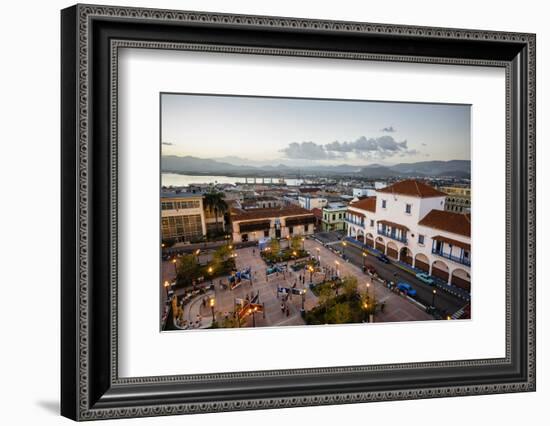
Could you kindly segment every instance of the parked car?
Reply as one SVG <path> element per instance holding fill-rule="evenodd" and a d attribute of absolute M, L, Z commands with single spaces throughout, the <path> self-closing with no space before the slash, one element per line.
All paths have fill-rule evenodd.
<path fill-rule="evenodd" d="M 388 257 L 387 256 L 383 254 L 379 254 L 379 255 L 375 257 L 380 261 L 387 264 L 390 262 Z"/>
<path fill-rule="evenodd" d="M 404 282 L 400 282 L 399 284 L 398 282 L 397 288 L 402 292 L 412 297 L 416 296 L 417 293 L 415 289 L 408 283 Z"/>
<path fill-rule="evenodd" d="M 363 269 L 366 274 L 367 272 L 372 275 L 375 275 L 377 272 L 375 268 L 371 265 L 365 265 Z"/>
<path fill-rule="evenodd" d="M 417 273 L 416 276 L 419 280 L 427 284 L 431 285 L 435 285 L 435 282 L 428 273 L 424 272 L 420 273 Z"/>

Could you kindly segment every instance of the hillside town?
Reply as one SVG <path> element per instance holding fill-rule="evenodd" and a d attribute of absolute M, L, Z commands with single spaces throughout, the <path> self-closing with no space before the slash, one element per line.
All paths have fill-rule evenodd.
<path fill-rule="evenodd" d="M 389 178 L 385 179 L 311 178 L 294 185 L 281 178 L 249 177 L 240 183 L 192 183 L 182 186 L 163 186 L 161 190 L 161 328 L 165 330 L 302 325 L 469 319 L 471 283 L 471 199 L 469 179 L 440 176 L 436 178 Z"/>

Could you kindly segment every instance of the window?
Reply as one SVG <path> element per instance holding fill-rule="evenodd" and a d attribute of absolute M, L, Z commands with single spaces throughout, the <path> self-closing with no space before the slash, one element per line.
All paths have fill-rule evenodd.
<path fill-rule="evenodd" d="M 293 228 L 291 225 L 289 228 L 289 234 L 292 235 L 293 233 Z"/>
<path fill-rule="evenodd" d="M 423 245 L 424 243 L 424 235 L 418 235 L 418 243 L 419 245 Z"/>
<path fill-rule="evenodd" d="M 335 221 L 336 219 L 336 215 L 334 214 L 332 214 L 332 221 Z"/>
<path fill-rule="evenodd" d="M 374 220 L 371 219 L 370 222 L 370 226 L 373 227 L 374 225 Z"/>
<path fill-rule="evenodd" d="M 305 224 L 304 227 L 304 231 L 306 234 L 309 230 L 309 224 Z"/>
<path fill-rule="evenodd" d="M 269 230 L 264 230 L 264 237 L 269 237 Z"/>
<path fill-rule="evenodd" d="M 411 214 L 412 206 L 411 204 L 406 204 L 405 211 L 407 214 Z"/>
<path fill-rule="evenodd" d="M 387 207 L 387 203 L 386 200 L 382 200 L 382 208 L 386 209 L 385 208 Z"/>
<path fill-rule="evenodd" d="M 342 219 L 342 213 L 339 213 L 338 218 L 341 219 Z"/>

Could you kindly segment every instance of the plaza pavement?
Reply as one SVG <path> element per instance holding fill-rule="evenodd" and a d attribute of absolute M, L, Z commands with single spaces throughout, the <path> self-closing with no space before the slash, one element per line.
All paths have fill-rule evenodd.
<path fill-rule="evenodd" d="M 239 286 L 232 290 L 221 288 L 220 281 L 224 284 L 228 284 L 227 277 L 213 279 L 214 291 L 202 296 L 185 307 L 184 317 L 192 322 L 197 320 L 200 316 L 202 327 L 210 326 L 212 320 L 211 307 L 199 302 L 204 298 L 214 297 L 216 320 L 221 321 L 233 311 L 236 299 L 252 298 L 259 293 L 259 303 L 264 305 L 264 313 L 256 313 L 247 317 L 243 327 L 252 327 L 254 322 L 257 327 L 272 326 L 305 325 L 300 313 L 302 301 L 301 295 L 291 295 L 284 304 L 288 308 L 288 312 L 281 310 L 282 296 L 277 293 L 277 287 L 291 287 L 296 283 L 297 288 L 304 288 L 299 277 L 305 273 L 305 295 L 304 304 L 306 312 L 317 305 L 317 298 L 308 288 L 310 273 L 306 271 L 293 272 L 290 266 L 294 261 L 288 262 L 287 272 L 266 276 L 266 265 L 260 255 L 258 248 L 248 247 L 237 250 L 236 264 L 238 271 L 250 267 L 252 272 L 252 280 L 243 280 Z M 314 256 L 318 256 L 323 269 L 342 276 L 352 275 L 358 277 L 358 288 L 361 293 L 374 292 L 377 303 L 385 303 L 384 312 L 378 310 L 375 316 L 375 322 L 386 322 L 432 320 L 433 318 L 412 302 L 388 289 L 362 272 L 360 268 L 350 263 L 343 261 L 341 257 L 314 240 L 306 239 L 305 248 Z M 170 280 L 174 278 L 174 266 L 168 262 L 163 262 L 163 279 Z M 317 272 L 313 276 L 313 283 L 320 283 L 326 274 Z M 163 292 L 162 303 L 165 299 L 165 292 Z M 177 294 L 184 291 L 180 289 Z"/>

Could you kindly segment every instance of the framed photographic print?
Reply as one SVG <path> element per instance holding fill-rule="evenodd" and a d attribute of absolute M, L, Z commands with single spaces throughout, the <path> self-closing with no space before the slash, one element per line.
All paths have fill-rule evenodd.
<path fill-rule="evenodd" d="M 535 391 L 535 40 L 532 34 L 83 5 L 62 10 L 62 415 L 77 420 L 131 417 L 527 391 Z"/>

